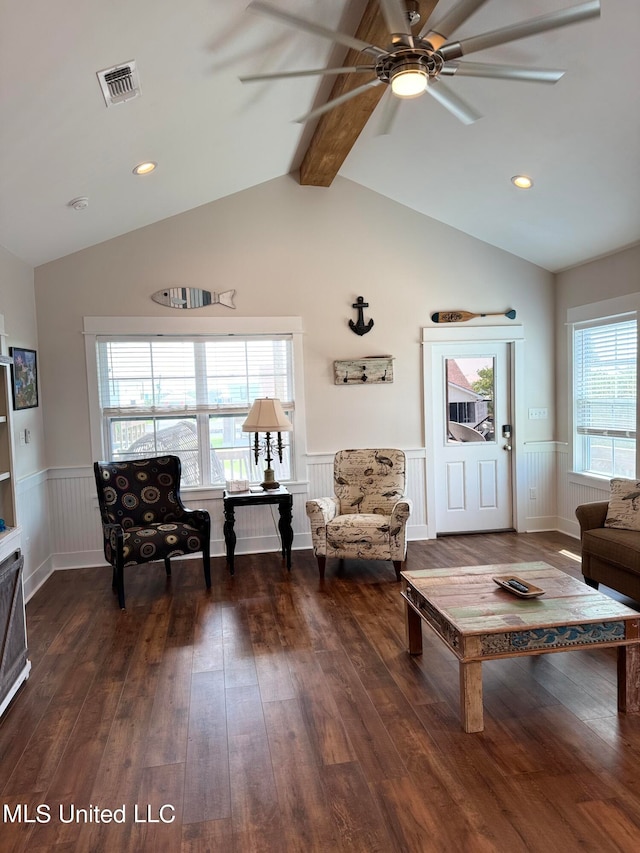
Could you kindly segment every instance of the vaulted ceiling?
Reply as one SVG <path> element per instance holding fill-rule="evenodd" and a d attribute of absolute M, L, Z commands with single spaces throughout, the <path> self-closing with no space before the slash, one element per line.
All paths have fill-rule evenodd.
<path fill-rule="evenodd" d="M 464 77 L 448 80 L 446 84 L 483 116 L 467 126 L 427 95 L 401 103 L 390 133 L 380 133 L 391 94 L 385 84 L 374 88 L 303 126 L 293 120 L 361 82 L 361 75 L 293 78 L 242 84 L 243 75 L 361 63 L 364 57 L 320 37 L 247 10 L 247 0 L 192 0 L 188 5 L 161 0 L 112 0 L 102 5 L 79 0 L 0 2 L 0 245 L 34 266 L 288 173 L 326 193 L 333 180 L 345 178 L 553 271 L 614 251 L 640 240 L 640 106 L 638 101 L 640 5 L 636 0 L 602 0 L 602 17 L 475 53 L 477 61 L 567 69 L 556 85 Z M 376 0 L 268 0 L 285 11 L 384 47 L 390 39 Z M 577 4 L 577 0 L 487 0 L 454 35 L 462 39 Z M 133 60 L 139 72 L 141 96 L 107 109 L 95 72 Z M 157 171 L 145 177 L 133 176 L 132 167 L 142 160 L 158 161 Z M 509 180 L 516 173 L 531 174 L 535 188 L 519 192 Z M 421 28 L 436 0 L 420 0 Z M 89 199 L 87 208 L 75 211 L 67 202 L 82 195 Z M 456 0 L 439 0 L 435 13 L 440 18 Z"/>

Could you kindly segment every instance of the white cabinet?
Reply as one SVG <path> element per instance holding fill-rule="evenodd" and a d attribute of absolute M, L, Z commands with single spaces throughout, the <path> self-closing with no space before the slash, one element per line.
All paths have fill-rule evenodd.
<path fill-rule="evenodd" d="M 0 635 L 0 714 L 3 713 L 20 686 L 29 675 L 31 665 L 28 656 L 22 575 L 23 565 L 23 557 L 18 549 L 0 562 L 0 627 L 2 631 Z"/>
<path fill-rule="evenodd" d="M 0 551 L 4 550 L 2 546 L 3 541 L 9 538 L 13 539 L 12 532 L 17 528 L 15 506 L 15 492 L 11 422 L 11 392 L 10 385 L 11 377 L 8 357 L 0 352 L 0 517 L 3 521 L 0 527 L 5 526 L 6 530 L 0 530 Z"/>
<path fill-rule="evenodd" d="M 12 404 L 10 359 L 4 329 L 4 318 L 0 314 L 0 520 L 0 562 L 14 548 L 18 546 L 17 538 L 18 528 L 16 513 L 16 503 L 12 422 Z"/>
<path fill-rule="evenodd" d="M 20 552 L 20 530 L 17 519 L 12 424 L 12 400 L 10 363 L 4 330 L 4 318 L 0 314 L 0 515 L 5 529 L 0 531 L 0 714 L 4 711 L 18 688 L 29 675 L 30 665 L 27 655 L 26 626 L 22 580 L 23 558 Z"/>

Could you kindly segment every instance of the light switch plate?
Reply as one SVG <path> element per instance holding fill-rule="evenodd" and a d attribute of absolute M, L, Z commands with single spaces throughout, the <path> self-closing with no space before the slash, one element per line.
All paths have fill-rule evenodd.
<path fill-rule="evenodd" d="M 548 419 L 548 410 L 545 406 L 544 408 L 528 408 L 528 418 L 531 420 L 544 419 Z"/>

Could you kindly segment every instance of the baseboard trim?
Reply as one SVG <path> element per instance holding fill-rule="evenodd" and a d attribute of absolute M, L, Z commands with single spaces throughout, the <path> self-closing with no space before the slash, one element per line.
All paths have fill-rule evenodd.
<path fill-rule="evenodd" d="M 559 519 L 554 516 L 544 516 L 540 517 L 527 517 L 525 533 L 542 532 L 558 531 L 558 525 Z"/>
<path fill-rule="evenodd" d="M 0 716 L 2 715 L 19 689 L 29 676 L 31 668 L 31 661 L 27 660 L 26 664 L 14 682 L 11 688 L 0 705 Z"/>
<path fill-rule="evenodd" d="M 429 539 L 428 530 L 428 526 L 420 524 L 421 525 L 407 525 L 406 531 L 407 541 L 420 541 Z"/>
<path fill-rule="evenodd" d="M 53 554 L 34 572 L 24 581 L 25 601 L 29 600 L 54 571 L 60 571 L 84 568 L 108 567 L 103 552 L 96 550 L 78 552 Z M 552 516 L 528 518 L 526 533 L 558 531 L 566 534 L 576 539 L 580 538 L 579 524 Z M 279 537 L 272 535 L 257 537 L 244 537 L 237 539 L 235 555 L 246 555 L 282 551 Z M 430 540 L 427 525 L 407 526 L 407 542 Z M 296 533 L 292 547 L 292 551 L 312 549 L 311 533 Z M 226 553 L 224 539 L 211 541 L 211 557 L 224 557 Z M 181 559 L 199 559 L 201 555 L 197 554 Z"/>
<path fill-rule="evenodd" d="M 23 584 L 25 603 L 29 601 L 31 597 L 35 594 L 51 575 L 55 569 L 54 568 L 52 557 L 48 557 L 39 567 L 23 580 Z"/>
<path fill-rule="evenodd" d="M 52 572 L 85 568 L 108 567 L 102 551 L 92 550 L 80 552 L 54 554 L 50 559 L 50 570 L 30 592 L 30 597 Z M 235 555 L 275 552 L 281 552 L 281 544 L 277 535 L 258 537 L 244 537 L 236 542 Z M 311 549 L 312 545 L 310 533 L 295 534 L 292 550 Z M 211 544 L 211 557 L 223 557 L 227 554 L 224 540 L 213 540 Z M 199 553 L 179 558 L 182 559 L 201 559 L 201 555 Z"/>
<path fill-rule="evenodd" d="M 573 520 L 558 518 L 557 523 L 556 530 L 577 539 L 580 539 L 580 527 L 578 522 Z"/>

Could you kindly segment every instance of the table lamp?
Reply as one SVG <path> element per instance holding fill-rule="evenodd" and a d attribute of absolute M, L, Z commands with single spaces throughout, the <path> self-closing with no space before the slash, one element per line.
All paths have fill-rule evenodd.
<path fill-rule="evenodd" d="M 283 462 L 283 446 L 281 433 L 285 431 L 292 431 L 292 425 L 285 415 L 279 399 L 275 398 L 257 398 L 254 402 L 248 415 L 242 427 L 243 432 L 255 432 L 253 447 L 256 465 L 258 464 L 259 454 L 264 452 L 266 459 L 266 468 L 264 472 L 264 480 L 261 485 L 264 490 L 277 489 L 280 485 L 275 479 L 274 472 L 271 465 L 274 448 L 274 440 L 280 462 Z M 260 442 L 259 433 L 265 433 L 265 438 Z M 271 435 L 277 432 L 277 440 Z"/>

